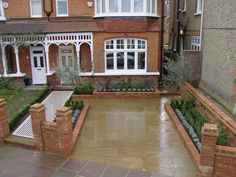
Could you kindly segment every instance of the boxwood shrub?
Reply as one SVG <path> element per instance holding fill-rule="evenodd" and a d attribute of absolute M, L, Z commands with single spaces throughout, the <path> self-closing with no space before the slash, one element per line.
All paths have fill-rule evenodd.
<path fill-rule="evenodd" d="M 85 84 L 87 85 L 77 86 L 74 88 L 74 94 L 77 95 L 91 95 L 93 92 L 94 88 L 92 84 Z"/>
<path fill-rule="evenodd" d="M 186 101 L 180 100 L 172 100 L 171 102 L 171 106 L 175 109 L 179 109 L 182 113 L 186 119 L 188 123 L 192 126 L 199 138 L 200 140 L 202 136 L 202 128 L 204 125 L 204 124 L 208 122 L 207 118 L 202 115 L 196 108 L 195 99 L 190 99 Z M 228 136 L 223 132 L 225 132 L 223 127 L 219 127 L 219 132 L 217 142 L 218 145 L 227 145 L 228 143 Z"/>

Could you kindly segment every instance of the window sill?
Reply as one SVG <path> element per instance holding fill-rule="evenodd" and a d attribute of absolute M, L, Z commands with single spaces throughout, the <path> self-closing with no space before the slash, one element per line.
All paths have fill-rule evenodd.
<path fill-rule="evenodd" d="M 94 73 L 94 74 L 91 72 L 83 72 L 85 73 L 80 73 L 80 76 L 130 76 L 134 75 L 141 76 L 145 75 L 146 76 L 157 76 L 161 74 L 158 72 L 140 72 L 124 73 L 125 72 L 121 73 L 123 72 L 118 73 L 112 72 L 114 73 L 109 72 L 101 73 Z"/>
<path fill-rule="evenodd" d="M 27 74 L 23 73 L 15 73 L 11 74 L 5 74 L 0 76 L 11 78 L 11 77 L 14 78 L 18 78 L 23 77 Z"/>
<path fill-rule="evenodd" d="M 6 18 L 4 17 L 0 17 L 0 21 L 6 21 Z"/>
<path fill-rule="evenodd" d="M 145 13 L 139 14 L 124 14 L 120 13 L 116 14 L 116 13 L 114 14 L 97 14 L 94 16 L 93 16 L 94 18 L 107 17 L 153 17 L 157 18 L 161 16 L 158 15 L 152 14 L 143 14 Z"/>
<path fill-rule="evenodd" d="M 199 16 L 203 13 L 201 12 L 197 12 L 193 14 L 196 16 Z"/>
<path fill-rule="evenodd" d="M 31 18 L 42 18 L 42 15 L 38 15 L 40 16 L 31 16 Z"/>
<path fill-rule="evenodd" d="M 57 13 L 56 17 L 68 17 L 69 15 L 68 14 L 62 15 L 58 15 Z"/>

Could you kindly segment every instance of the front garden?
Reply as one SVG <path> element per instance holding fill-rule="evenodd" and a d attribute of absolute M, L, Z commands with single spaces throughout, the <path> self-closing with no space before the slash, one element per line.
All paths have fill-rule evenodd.
<path fill-rule="evenodd" d="M 8 117 L 11 130 L 27 115 L 29 110 L 30 106 L 36 103 L 40 102 L 48 95 L 50 91 L 50 87 L 48 86 L 41 90 L 29 90 L 25 88 L 16 86 L 13 79 L 5 78 L 1 77 L 0 80 L 0 98 L 6 100 L 8 105 Z"/>

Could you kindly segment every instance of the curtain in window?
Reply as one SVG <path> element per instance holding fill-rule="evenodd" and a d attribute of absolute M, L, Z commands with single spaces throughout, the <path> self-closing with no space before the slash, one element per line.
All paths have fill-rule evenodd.
<path fill-rule="evenodd" d="M 122 12 L 130 12 L 131 10 L 131 1 L 129 0 L 122 0 Z"/>
<path fill-rule="evenodd" d="M 58 0 L 58 13 L 59 15 L 63 15 L 67 14 L 67 0 Z"/>
<path fill-rule="evenodd" d="M 134 0 L 134 12 L 143 12 L 143 0 Z"/>
<path fill-rule="evenodd" d="M 31 0 L 31 9 L 32 13 L 31 11 L 32 16 L 38 16 L 42 15 L 41 5 L 41 1 L 39 0 Z"/>

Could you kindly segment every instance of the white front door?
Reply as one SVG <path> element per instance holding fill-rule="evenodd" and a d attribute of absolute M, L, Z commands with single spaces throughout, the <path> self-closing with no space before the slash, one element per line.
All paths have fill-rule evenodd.
<path fill-rule="evenodd" d="M 32 72 L 32 76 L 33 84 L 46 84 L 47 80 L 46 75 L 45 58 L 44 51 L 43 47 L 31 47 L 31 60 Z"/>
<path fill-rule="evenodd" d="M 72 81 L 68 78 L 68 74 L 69 75 L 71 74 L 65 73 L 65 72 L 69 72 L 73 70 L 74 64 L 74 50 L 73 46 L 60 46 L 59 49 L 59 56 L 60 68 L 64 71 L 64 74 L 62 74 L 66 76 L 62 77 L 61 78 L 61 83 L 64 84 L 70 84 Z"/>

